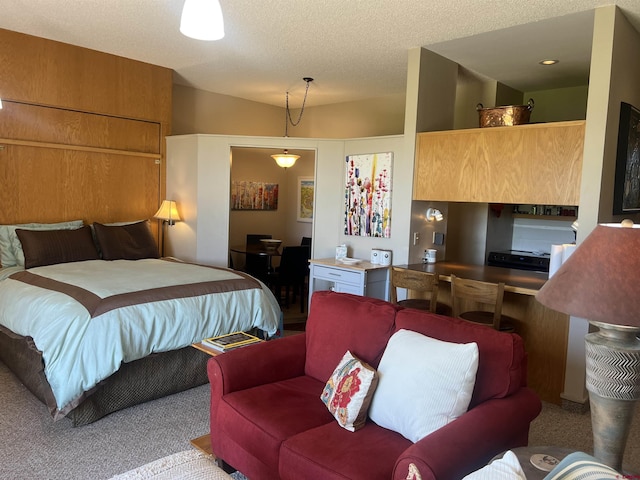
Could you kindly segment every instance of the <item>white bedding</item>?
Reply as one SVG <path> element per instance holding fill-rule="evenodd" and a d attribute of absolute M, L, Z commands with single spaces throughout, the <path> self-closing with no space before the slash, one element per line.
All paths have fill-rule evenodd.
<path fill-rule="evenodd" d="M 24 266 L 10 266 L 12 267 L 8 267 L 0 268 L 0 281 L 4 279 L 9 277 L 11 274 L 24 270 Z"/>
<path fill-rule="evenodd" d="M 78 397 L 118 370 L 122 362 L 130 362 L 153 353 L 179 349 L 210 336 L 257 327 L 272 335 L 277 329 L 281 312 L 277 301 L 270 290 L 249 276 L 250 283 L 257 282 L 256 287 L 156 301 L 104 310 L 84 306 L 67 294 L 33 285 L 11 278 L 0 281 L 0 323 L 17 334 L 32 337 L 37 348 L 42 352 L 47 378 L 57 402 L 58 416 L 67 412 Z M 110 261 L 96 260 L 60 264 L 26 270 L 42 278 L 82 287 L 84 293 L 93 298 L 95 303 L 109 297 L 129 299 L 128 293 L 185 284 L 197 292 L 198 283 L 225 280 L 247 282 L 247 276 L 234 271 L 154 259 L 133 261 L 122 260 Z"/>

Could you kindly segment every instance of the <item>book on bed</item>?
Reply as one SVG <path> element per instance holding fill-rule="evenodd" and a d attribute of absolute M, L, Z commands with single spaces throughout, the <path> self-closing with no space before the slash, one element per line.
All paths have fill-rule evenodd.
<path fill-rule="evenodd" d="M 212 337 L 202 340 L 202 344 L 211 348 L 224 352 L 237 348 L 260 342 L 263 341 L 259 338 L 244 332 L 233 332 L 233 333 Z"/>

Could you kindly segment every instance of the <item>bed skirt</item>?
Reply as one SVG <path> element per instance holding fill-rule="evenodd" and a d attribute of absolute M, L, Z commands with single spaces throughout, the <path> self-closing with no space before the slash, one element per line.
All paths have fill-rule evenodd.
<path fill-rule="evenodd" d="M 210 356 L 190 346 L 178 350 L 153 354 L 135 361 L 123 364 L 118 371 L 83 396 L 78 405 L 65 415 L 74 426 L 82 426 L 93 422 L 113 412 L 201 385 L 208 383 L 206 365 Z M 55 400 L 44 373 L 44 365 L 41 354 L 31 338 L 18 335 L 0 325 L 0 358 L 28 389 L 53 412 L 55 408 Z"/>

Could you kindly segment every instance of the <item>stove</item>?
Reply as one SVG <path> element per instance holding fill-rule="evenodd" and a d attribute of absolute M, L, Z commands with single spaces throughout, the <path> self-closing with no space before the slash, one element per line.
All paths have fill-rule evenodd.
<path fill-rule="evenodd" d="M 487 261 L 487 265 L 515 269 L 545 272 L 549 272 L 550 253 L 523 251 L 513 250 L 507 250 L 509 251 L 490 252 Z"/>

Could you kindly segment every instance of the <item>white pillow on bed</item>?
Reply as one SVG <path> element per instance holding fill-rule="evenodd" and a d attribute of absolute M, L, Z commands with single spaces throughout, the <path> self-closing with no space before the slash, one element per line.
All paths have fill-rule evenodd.
<path fill-rule="evenodd" d="M 0 265 L 3 267 L 16 266 L 24 266 L 24 255 L 21 244 L 15 231 L 18 228 L 30 230 L 68 230 L 80 228 L 84 225 L 82 220 L 71 221 L 55 223 L 33 223 L 10 225 L 0 225 Z"/>

